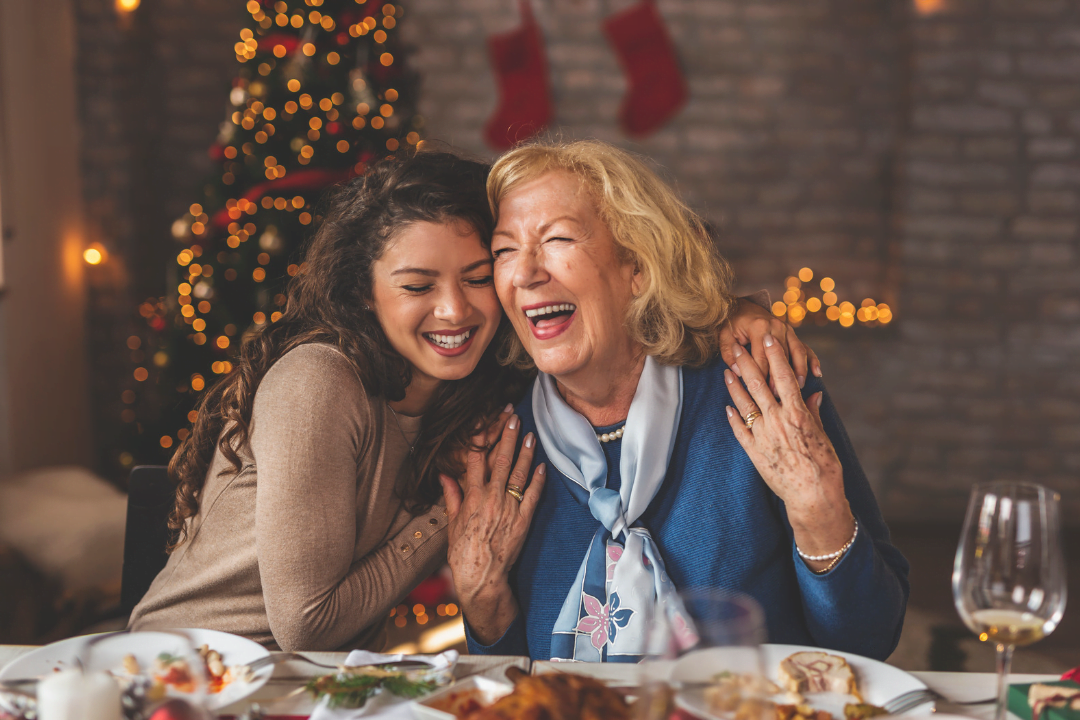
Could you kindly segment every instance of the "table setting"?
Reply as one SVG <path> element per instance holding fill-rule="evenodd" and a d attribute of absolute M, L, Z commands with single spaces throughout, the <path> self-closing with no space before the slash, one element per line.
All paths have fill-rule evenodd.
<path fill-rule="evenodd" d="M 459 655 L 455 649 L 425 656 L 367 652 L 276 652 L 235 634 L 199 629 L 110 633 L 70 638 L 42 647 L 0 646 L 0 720 L 206 720 L 210 718 L 344 720 L 371 718 L 386 720 L 485 720 L 515 717 L 650 720 L 863 720 L 880 716 L 1031 720 L 1080 720 L 1080 667 L 1061 676 L 1009 674 L 1014 648 L 1030 645 L 1054 631 L 1065 610 L 1065 583 L 1056 492 L 1026 483 L 994 483 L 974 487 L 956 555 L 952 580 L 957 613 L 975 635 L 998 648 L 998 673 L 908 671 L 850 652 L 768 642 L 763 608 L 750 596 L 711 588 L 679 592 L 677 613 L 666 606 L 645 607 L 645 655 L 636 662 L 576 662 L 530 661 L 529 657 Z"/>

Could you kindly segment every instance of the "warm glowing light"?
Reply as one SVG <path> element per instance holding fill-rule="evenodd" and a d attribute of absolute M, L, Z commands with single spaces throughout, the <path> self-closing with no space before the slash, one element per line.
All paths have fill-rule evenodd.
<path fill-rule="evenodd" d="M 921 15 L 929 15 L 937 13 L 944 9 L 945 4 L 944 0 L 914 0 L 914 3 L 917 13 Z"/>
<path fill-rule="evenodd" d="M 160 444 L 162 448 L 170 448 L 173 444 L 173 440 L 170 436 L 166 435 L 160 438 Z"/>
<path fill-rule="evenodd" d="M 835 321 L 839 319 L 841 313 L 839 309 L 834 306 L 829 306 L 826 311 L 826 317 L 831 321 Z"/>
<path fill-rule="evenodd" d="M 835 282 L 832 278 L 826 277 L 820 281 L 820 286 L 823 292 L 832 292 L 835 288 Z"/>
<path fill-rule="evenodd" d="M 839 307 L 841 314 L 854 315 L 855 307 L 851 302 L 845 301 L 840 303 Z"/>
<path fill-rule="evenodd" d="M 155 365 L 159 367 L 165 367 L 168 363 L 169 357 L 167 353 L 163 351 L 159 351 L 154 354 L 153 359 Z"/>
<path fill-rule="evenodd" d="M 301 196 L 295 196 L 292 200 L 292 204 L 295 209 L 300 209 L 306 204 L 304 198 Z"/>
<path fill-rule="evenodd" d="M 136 350 L 141 347 L 142 341 L 140 337 L 134 335 L 127 338 L 127 347 L 132 350 Z"/>
<path fill-rule="evenodd" d="M 785 279 L 785 288 L 801 288 L 801 282 L 798 278 L 793 276 L 789 276 L 789 277 Z"/>
<path fill-rule="evenodd" d="M 139 7 L 141 0 L 115 0 L 115 7 L 117 12 L 125 14 L 133 12 Z"/>
<path fill-rule="evenodd" d="M 810 298 L 807 302 L 807 310 L 811 312 L 817 312 L 821 309 L 822 305 L 821 301 L 817 298 Z"/>
<path fill-rule="evenodd" d="M 275 312 L 271 314 L 270 319 L 271 322 L 275 322 L 282 317 L 282 313 L 280 312 Z"/>
<path fill-rule="evenodd" d="M 205 380 L 200 374 L 196 374 L 191 377 L 190 384 L 192 390 L 197 392 L 202 390 L 205 386 Z"/>
<path fill-rule="evenodd" d="M 137 367 L 133 373 L 134 379 L 139 382 L 143 382 L 147 380 L 149 374 L 147 370 L 142 367 Z"/>
<path fill-rule="evenodd" d="M 854 319 L 851 315 L 845 314 L 841 314 L 839 322 L 841 326 L 846 327 L 851 327 L 854 323 Z"/>
<path fill-rule="evenodd" d="M 420 604 L 417 604 L 412 607 L 412 611 L 414 615 L 421 615 L 426 614 L 426 609 L 424 605 Z"/>
<path fill-rule="evenodd" d="M 834 306 L 838 300 L 838 296 L 833 292 L 827 292 L 823 294 L 822 300 L 825 305 Z"/>
<path fill-rule="evenodd" d="M 262 312 L 256 312 L 253 316 L 253 323 L 260 325 L 266 323 L 266 315 Z"/>
<path fill-rule="evenodd" d="M 265 265 L 269 263 L 270 259 L 269 253 L 260 253 L 257 257 L 257 262 L 261 265 Z"/>
<path fill-rule="evenodd" d="M 452 617 L 457 615 L 458 611 L 458 607 L 453 603 L 449 603 L 446 607 L 446 615 Z"/>
<path fill-rule="evenodd" d="M 198 304 L 198 311 L 204 314 L 209 313 L 211 309 L 211 306 L 209 302 L 204 300 Z"/>
<path fill-rule="evenodd" d="M 302 52 L 307 56 L 310 57 L 314 55 L 316 51 L 315 45 L 311 43 L 305 43 L 302 48 Z"/>
<path fill-rule="evenodd" d="M 297 92 L 300 90 L 301 84 L 299 80 L 295 79 L 290 79 L 287 83 L 287 87 L 289 91 L 293 92 Z"/>
<path fill-rule="evenodd" d="M 187 418 L 189 422 L 194 423 L 197 421 L 198 416 L 198 412 L 196 410 L 192 410 L 187 413 Z"/>
<path fill-rule="evenodd" d="M 195 334 L 192 339 L 195 344 L 201 346 L 206 343 L 206 337 L 204 333 L 200 332 Z"/>
<path fill-rule="evenodd" d="M 860 303 L 860 307 L 866 308 L 867 307 L 876 305 L 875 301 L 871 298 L 866 298 Z"/>
<path fill-rule="evenodd" d="M 419 140 L 419 134 L 415 132 L 409 132 L 406 137 L 407 142 L 411 145 L 416 145 Z"/>
<path fill-rule="evenodd" d="M 84 251 L 83 255 L 84 261 L 91 265 L 97 265 L 103 262 L 105 258 L 105 253 L 97 247 L 91 246 Z"/>
<path fill-rule="evenodd" d="M 799 279 L 803 282 L 810 282 L 813 278 L 813 271 L 809 268 L 805 267 L 799 270 L 798 275 Z"/>
<path fill-rule="evenodd" d="M 393 62 L 393 58 L 392 54 L 388 53 L 383 53 L 380 57 L 380 63 L 384 66 L 390 66 Z"/>
<path fill-rule="evenodd" d="M 346 140 L 340 140 L 336 145 L 337 150 L 341 153 L 345 153 L 349 151 L 350 147 L 350 143 Z"/>
<path fill-rule="evenodd" d="M 772 304 L 772 311 L 774 315 L 778 317 L 782 317 L 786 314 L 787 310 L 787 306 L 784 302 L 778 301 Z"/>
<path fill-rule="evenodd" d="M 376 116 L 370 122 L 371 126 L 375 129 L 380 129 L 384 126 L 385 122 L 382 117 Z"/>
<path fill-rule="evenodd" d="M 799 323 L 804 319 L 806 312 L 802 305 L 794 305 L 789 308 L 788 316 L 792 323 Z"/>
<path fill-rule="evenodd" d="M 266 271 L 262 268 L 257 268 L 253 271 L 252 275 L 255 282 L 262 282 L 266 276 Z"/>
<path fill-rule="evenodd" d="M 783 302 L 789 305 L 796 303 L 800 298 L 801 294 L 799 290 L 795 288 L 791 288 L 784 293 L 783 298 Z"/>
<path fill-rule="evenodd" d="M 204 319 L 199 318 L 192 321 L 192 328 L 197 332 L 202 332 L 206 327 L 206 323 Z"/>

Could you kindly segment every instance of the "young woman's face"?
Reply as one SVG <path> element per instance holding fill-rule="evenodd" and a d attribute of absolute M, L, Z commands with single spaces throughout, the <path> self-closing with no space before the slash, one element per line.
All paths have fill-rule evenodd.
<path fill-rule="evenodd" d="M 503 313 L 493 286 L 491 255 L 476 232 L 464 222 L 455 221 L 447 223 L 416 222 L 399 232 L 373 266 L 373 310 L 393 348 L 411 364 L 415 372 L 437 380 L 459 380 L 473 371 L 498 328 Z"/>

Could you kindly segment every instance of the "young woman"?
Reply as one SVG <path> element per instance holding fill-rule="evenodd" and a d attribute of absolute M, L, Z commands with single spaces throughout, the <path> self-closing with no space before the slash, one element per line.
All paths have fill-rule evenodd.
<path fill-rule="evenodd" d="M 514 335 L 494 292 L 489 246 L 493 224 L 484 189 L 488 166 L 433 151 L 379 164 L 335 193 L 306 255 L 306 270 L 291 282 L 284 317 L 246 342 L 234 371 L 203 398 L 193 433 L 176 453 L 169 470 L 177 484 L 177 504 L 169 523 L 178 539 L 168 562 L 130 618 L 130 628 L 199 627 L 229 631 L 284 650 L 380 649 L 387 612 L 446 559 L 446 517 L 438 475 L 461 476 L 468 447 L 496 438 L 509 414 L 506 404 L 522 397 L 529 377 L 496 361 L 496 350 Z M 733 336 L 761 338 L 777 324 L 752 305 L 741 315 L 745 328 Z M 490 424 L 486 438 L 472 438 L 473 432 Z M 804 373 L 808 360 L 804 348 L 797 345 Z"/>

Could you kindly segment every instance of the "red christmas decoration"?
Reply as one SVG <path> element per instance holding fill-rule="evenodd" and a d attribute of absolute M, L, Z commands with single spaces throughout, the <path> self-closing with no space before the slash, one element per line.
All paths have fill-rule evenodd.
<path fill-rule="evenodd" d="M 629 88 L 619 111 L 620 123 L 627 134 L 636 137 L 643 137 L 659 129 L 679 111 L 688 99 L 688 88 L 666 27 L 652 0 L 644 0 L 638 4 L 609 17 L 604 23 L 604 31 L 614 48 L 629 79 Z"/>
<path fill-rule="evenodd" d="M 493 149 L 504 150 L 542 130 L 552 120 L 553 112 L 548 81 L 548 72 L 542 32 L 533 15 L 529 0 L 521 0 L 522 25 L 517 29 L 490 37 L 488 41 L 489 51 L 498 86 L 500 99 L 498 107 L 485 126 L 485 139 Z"/>

